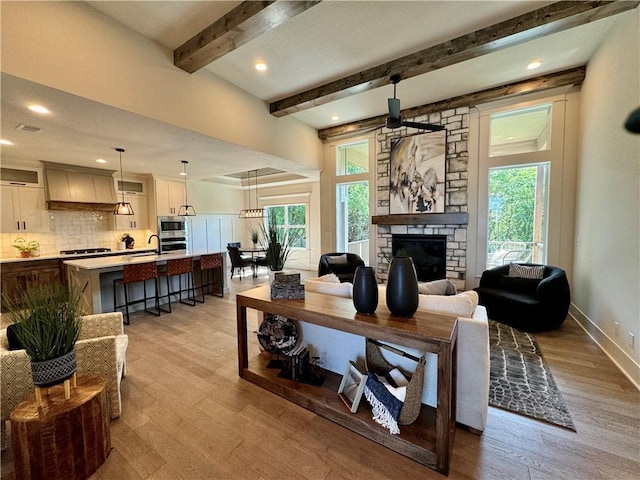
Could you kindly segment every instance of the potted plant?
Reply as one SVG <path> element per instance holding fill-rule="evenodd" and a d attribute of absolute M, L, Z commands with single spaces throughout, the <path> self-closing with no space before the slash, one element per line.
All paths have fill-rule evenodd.
<path fill-rule="evenodd" d="M 252 228 L 250 232 L 252 244 L 253 244 L 253 248 L 257 248 L 259 240 L 259 232 L 256 228 Z"/>
<path fill-rule="evenodd" d="M 40 255 L 40 246 L 38 242 L 34 240 L 34 241 L 29 242 L 28 246 L 29 245 L 31 249 L 30 253 L 31 257 L 39 257 Z"/>
<path fill-rule="evenodd" d="M 22 292 L 21 297 L 16 301 L 5 298 L 9 308 L 9 313 L 14 322 L 13 328 L 15 336 L 30 358 L 34 384 L 38 387 L 47 387 L 61 382 L 71 377 L 76 370 L 76 361 L 74 347 L 81 329 L 80 308 L 81 293 L 75 289 L 69 289 L 59 284 L 43 284 Z"/>
<path fill-rule="evenodd" d="M 276 216 L 274 210 L 269 210 L 269 215 L 266 224 L 262 226 L 264 239 L 266 248 L 266 262 L 268 267 L 271 272 L 275 272 L 282 271 L 288 258 L 291 255 L 293 246 L 295 246 L 300 235 L 284 229 L 284 227 L 278 225 Z"/>
<path fill-rule="evenodd" d="M 27 242 L 23 237 L 19 237 L 14 240 L 14 242 L 12 246 L 18 250 L 20 257 L 27 258 L 31 257 L 33 251 L 39 251 L 39 244 L 37 241 L 33 241 Z"/>

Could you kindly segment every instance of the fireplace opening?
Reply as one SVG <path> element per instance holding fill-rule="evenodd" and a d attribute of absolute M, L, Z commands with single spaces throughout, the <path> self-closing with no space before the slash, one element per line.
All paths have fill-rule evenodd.
<path fill-rule="evenodd" d="M 418 281 L 428 281 L 442 279 L 446 278 L 446 235 L 399 235 L 392 235 L 392 252 L 393 256 L 407 256 L 412 258 L 415 266 Z"/>

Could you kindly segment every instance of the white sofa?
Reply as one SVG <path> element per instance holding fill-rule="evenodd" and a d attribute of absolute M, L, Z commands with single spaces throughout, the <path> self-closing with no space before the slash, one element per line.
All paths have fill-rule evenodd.
<path fill-rule="evenodd" d="M 486 309 L 477 304 L 477 294 L 473 290 L 452 296 L 420 295 L 419 310 L 430 311 L 457 316 L 458 321 L 457 404 L 457 422 L 478 433 L 483 431 L 487 423 L 490 366 L 488 320 Z M 307 344 L 312 356 L 319 356 L 323 368 L 342 375 L 351 359 L 364 368 L 365 348 L 364 339 L 359 336 L 299 321 L 301 342 Z M 425 380 L 422 403 L 432 406 L 436 406 L 437 382 L 437 355 L 428 353 L 425 371 Z M 342 296 L 351 298 L 351 284 L 332 284 L 315 279 L 309 279 L 304 282 L 306 291 Z M 402 357 L 384 352 L 385 356 L 389 362 L 410 372 L 415 371 L 415 363 Z M 386 291 L 384 286 L 379 286 L 379 308 L 386 308 Z M 399 347 L 419 357 L 422 353 Z"/>

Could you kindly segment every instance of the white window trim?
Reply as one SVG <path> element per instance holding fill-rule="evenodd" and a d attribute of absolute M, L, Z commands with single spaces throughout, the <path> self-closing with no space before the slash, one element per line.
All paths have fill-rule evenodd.
<path fill-rule="evenodd" d="M 321 176 L 321 180 L 324 184 L 322 191 L 323 198 L 328 200 L 323 200 L 323 205 L 327 211 L 322 213 L 323 232 L 322 245 L 322 250 L 326 252 L 335 251 L 337 230 L 336 219 L 336 195 L 337 185 L 347 183 L 354 183 L 367 181 L 369 185 L 369 208 L 370 216 L 375 215 L 376 209 L 377 187 L 376 181 L 377 163 L 377 144 L 374 132 L 367 135 L 349 138 L 325 144 L 324 158 L 327 162 Z M 338 146 L 356 143 L 362 141 L 368 141 L 369 159 L 369 172 L 365 173 L 349 175 L 336 175 L 336 150 Z M 368 265 L 376 265 L 377 237 L 376 225 L 369 224 L 369 259 L 364 259 Z"/>
<path fill-rule="evenodd" d="M 546 162 L 550 162 L 549 181 L 549 216 L 547 224 L 547 264 L 562 265 L 561 254 L 562 219 L 565 206 L 563 206 L 563 185 L 565 138 L 566 95 L 555 95 L 550 97 L 538 97 L 534 100 L 529 99 L 523 102 L 507 104 L 503 101 L 481 106 L 471 112 L 471 121 L 477 125 L 477 129 L 471 129 L 469 137 L 469 151 L 474 152 L 469 161 L 469 178 L 476 178 L 476 182 L 469 186 L 469 213 L 476 211 L 476 215 L 470 215 L 469 232 L 475 232 L 475 241 L 468 242 L 467 275 L 467 289 L 477 285 L 486 264 L 488 195 L 488 170 L 492 167 L 534 164 Z M 551 150 L 493 157 L 489 157 L 489 122 L 491 114 L 524 108 L 545 103 L 552 103 Z"/>

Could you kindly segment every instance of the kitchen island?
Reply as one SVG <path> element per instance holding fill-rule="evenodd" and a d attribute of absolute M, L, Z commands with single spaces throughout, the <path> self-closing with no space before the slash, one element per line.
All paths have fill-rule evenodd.
<path fill-rule="evenodd" d="M 65 260 L 74 259 L 74 260 L 98 257 L 147 254 L 152 252 L 156 249 L 148 248 L 126 250 L 95 253 L 86 253 L 73 255 L 58 253 L 25 258 L 17 257 L 1 258 L 0 263 L 1 267 L 0 280 L 3 298 L 8 299 L 17 306 L 21 306 L 23 292 L 41 285 L 50 284 L 66 283 L 67 278 Z M 2 312 L 9 306 L 2 302 Z"/>
<path fill-rule="evenodd" d="M 113 311 L 113 279 L 121 278 L 124 265 L 154 262 L 160 267 L 170 259 L 192 258 L 196 264 L 194 268 L 194 278 L 196 286 L 199 286 L 199 278 L 198 261 L 201 254 L 189 254 L 167 253 L 158 255 L 154 253 L 143 253 L 135 255 L 124 255 L 94 258 L 67 260 L 63 262 L 66 267 L 68 285 L 77 287 L 82 293 L 82 306 L 83 314 L 103 313 Z M 209 254 L 221 255 L 222 265 L 219 278 L 222 283 L 222 292 L 228 292 L 228 287 L 224 282 L 227 261 L 225 252 L 210 252 Z M 133 289 L 133 295 L 141 297 L 142 285 L 135 285 Z M 139 293 L 136 288 L 140 289 Z"/>

